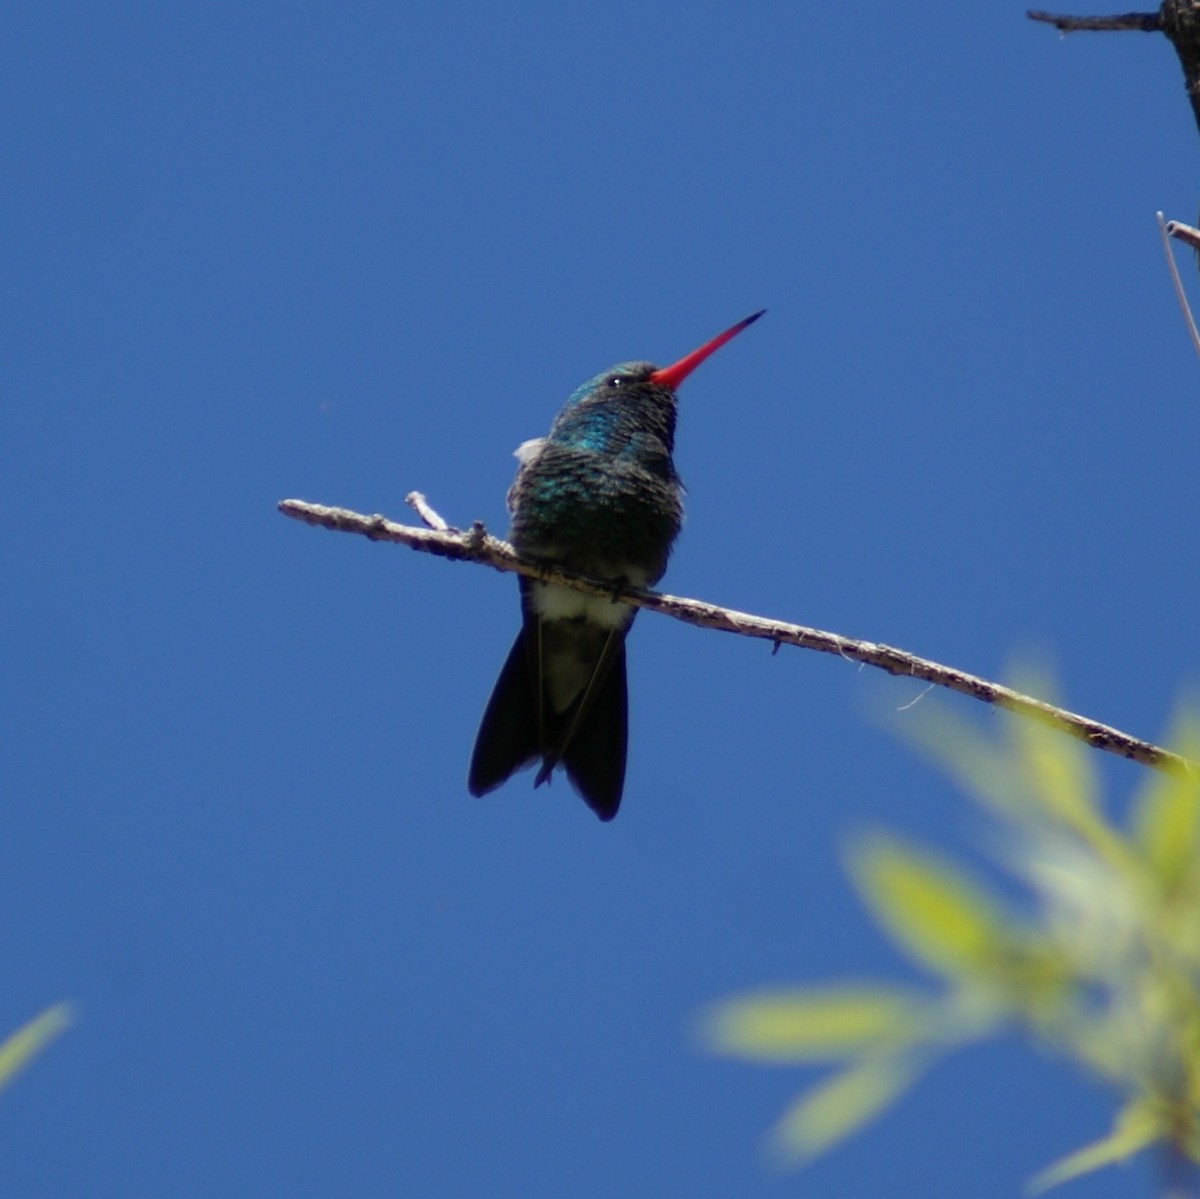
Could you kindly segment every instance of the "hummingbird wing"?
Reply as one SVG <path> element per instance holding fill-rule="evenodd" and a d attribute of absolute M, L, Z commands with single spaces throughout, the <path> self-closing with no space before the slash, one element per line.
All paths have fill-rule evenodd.
<path fill-rule="evenodd" d="M 524 627 L 518 635 L 502 668 L 482 717 L 469 767 L 468 784 L 469 794 L 479 797 L 499 787 L 515 772 L 532 764 L 542 754 L 538 714 L 540 706 Z"/>

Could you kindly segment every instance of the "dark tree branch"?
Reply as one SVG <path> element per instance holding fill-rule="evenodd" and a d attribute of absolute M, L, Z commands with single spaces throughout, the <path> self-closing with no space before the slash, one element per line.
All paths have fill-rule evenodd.
<path fill-rule="evenodd" d="M 1200 764 L 1110 727 L 962 671 L 932 662 L 895 648 L 728 609 L 696 600 L 632 588 L 620 591 L 621 602 L 656 611 L 690 624 L 770 641 L 831 654 L 953 690 L 1054 727 L 1096 748 L 1162 771 L 1200 774 Z M 389 541 L 447 558 L 476 562 L 501 570 L 566 585 L 589 594 L 613 596 L 613 583 L 580 575 L 518 556 L 510 545 L 487 534 L 480 521 L 464 532 L 449 528 L 416 492 L 408 500 L 431 528 L 424 529 L 396 524 L 379 515 L 369 516 L 297 500 L 280 501 L 278 510 L 291 518 L 337 531 L 357 533 L 373 540 Z"/>
<path fill-rule="evenodd" d="M 1103 17 L 1081 17 L 1066 15 L 1058 15 L 1036 10 L 1028 10 L 1026 16 L 1032 20 L 1052 24 L 1061 32 L 1090 31 L 1133 31 L 1162 32 L 1162 24 L 1158 13 L 1129 13 Z"/>
<path fill-rule="evenodd" d="M 1200 128 L 1200 0 L 1164 0 L 1157 13 L 1130 13 L 1107 17 L 1078 17 L 1051 14 L 1040 11 L 1026 11 L 1030 19 L 1052 24 L 1062 32 L 1093 30 L 1162 32 L 1172 43 L 1184 72 L 1186 87 L 1196 121 Z"/>

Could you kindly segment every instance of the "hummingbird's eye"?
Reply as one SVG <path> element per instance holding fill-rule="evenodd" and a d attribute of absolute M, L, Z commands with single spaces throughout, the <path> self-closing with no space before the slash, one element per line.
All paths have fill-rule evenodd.
<path fill-rule="evenodd" d="M 624 381 L 623 376 L 615 375 L 608 378 L 606 382 L 606 385 L 611 388 L 619 387 Z"/>

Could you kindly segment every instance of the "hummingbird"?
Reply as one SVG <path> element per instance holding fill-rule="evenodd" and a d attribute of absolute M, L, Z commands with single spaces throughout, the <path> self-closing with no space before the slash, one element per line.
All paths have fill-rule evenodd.
<path fill-rule="evenodd" d="M 483 713 L 469 769 L 468 791 L 481 797 L 541 758 L 533 786 L 538 787 L 560 766 L 576 791 L 603 822 L 615 817 L 622 798 L 627 752 L 627 698 L 625 642 L 637 610 L 618 599 L 622 587 L 650 587 L 661 578 L 682 523 L 682 484 L 672 463 L 678 386 L 704 360 L 762 315 L 761 311 L 742 320 L 667 368 L 642 361 L 618 363 L 587 381 L 571 394 L 545 437 L 524 442 L 514 453 L 520 464 L 506 501 L 512 516 L 509 538 L 519 554 L 614 583 L 613 596 L 603 597 L 520 576 L 522 625 Z"/>

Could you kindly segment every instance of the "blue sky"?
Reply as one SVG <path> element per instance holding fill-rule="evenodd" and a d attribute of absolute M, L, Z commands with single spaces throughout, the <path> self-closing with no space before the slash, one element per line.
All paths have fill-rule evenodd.
<path fill-rule="evenodd" d="M 642 617 L 629 642 L 632 734 L 624 809 L 603 827 L 561 782 L 533 793 L 527 775 L 481 801 L 466 796 L 466 763 L 481 709 L 518 622 L 513 579 L 289 523 L 274 508 L 287 495 L 405 518 L 404 494 L 415 487 L 449 520 L 503 530 L 514 446 L 541 433 L 574 386 L 616 360 L 671 361 L 759 306 L 768 315 L 689 378 L 682 391 L 677 464 L 688 486 L 687 524 L 663 586 L 671 591 L 890 644 L 994 678 L 1025 652 L 1053 666 L 1067 706 L 1153 739 L 1200 672 L 1195 635 L 1197 363 L 1175 306 L 1152 215 L 1194 216 L 1197 132 L 1166 40 L 1130 34 L 1061 39 L 1013 5 L 604 5 L 9 5 L 1 22 L 5 552 L 0 1028 L 69 998 L 80 1022 L 0 1099 L 4 1173 L 10 1195 L 1011 1195 L 1035 1169 L 1107 1127 L 1110 1097 L 1014 1037 L 952 1059 L 864 1135 L 797 1175 L 764 1166 L 760 1137 L 811 1072 L 752 1068 L 699 1053 L 690 1029 L 705 1003 L 755 985 L 912 974 L 859 908 L 840 864 L 847 836 L 880 825 L 969 854 L 982 843 L 980 821 L 953 789 L 882 727 L 921 688 L 841 662 Z M 1144 1192 L 1154 1180 L 1144 1164 L 1081 1184 L 1099 1196 Z M 1118 806 L 1140 773 L 1113 762 L 1103 772 Z M 998 718 L 949 696 L 935 701 L 996 727 Z"/>

